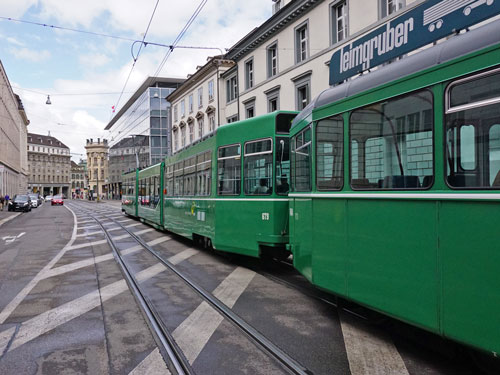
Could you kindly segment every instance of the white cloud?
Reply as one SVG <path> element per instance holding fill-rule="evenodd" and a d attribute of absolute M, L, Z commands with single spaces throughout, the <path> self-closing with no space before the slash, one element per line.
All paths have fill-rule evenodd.
<path fill-rule="evenodd" d="M 104 54 L 100 53 L 96 53 L 94 54 L 80 55 L 79 58 L 80 64 L 81 64 L 88 68 L 94 68 L 103 66 L 109 63 L 111 60 L 109 57 Z"/>
<path fill-rule="evenodd" d="M 34 62 L 39 62 L 44 61 L 50 58 L 51 56 L 50 52 L 48 50 L 44 50 L 38 51 L 26 48 L 12 48 L 8 51 L 13 54 L 17 59 L 33 61 Z"/>

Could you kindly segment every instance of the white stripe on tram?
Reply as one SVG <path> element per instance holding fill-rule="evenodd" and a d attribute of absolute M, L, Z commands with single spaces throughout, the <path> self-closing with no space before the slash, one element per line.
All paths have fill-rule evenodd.
<path fill-rule="evenodd" d="M 448 200 L 500 200 L 500 194 L 492 193 L 493 194 L 481 193 L 474 194 L 470 193 L 323 193 L 325 194 L 317 193 L 294 193 L 289 195 L 290 198 L 350 198 L 373 199 L 417 199 Z"/>

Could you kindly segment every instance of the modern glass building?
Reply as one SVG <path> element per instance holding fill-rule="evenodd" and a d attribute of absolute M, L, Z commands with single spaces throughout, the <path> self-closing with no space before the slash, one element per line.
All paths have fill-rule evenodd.
<path fill-rule="evenodd" d="M 165 98 L 184 82 L 184 79 L 167 78 L 159 77 L 149 77 L 140 87 L 109 123 L 105 129 L 111 131 L 111 139 L 110 144 L 111 148 L 115 144 L 126 138 L 141 136 L 149 138 L 147 154 L 149 154 L 149 166 L 159 162 L 171 152 L 171 127 L 170 104 Z"/>
<path fill-rule="evenodd" d="M 121 173 L 137 168 L 141 168 L 161 162 L 163 158 L 171 153 L 171 104 L 165 99 L 185 81 L 184 79 L 157 77 L 149 77 L 144 82 L 107 125 L 105 129 L 110 131 L 110 155 L 108 163 L 109 179 L 107 183 L 107 190 L 113 199 L 121 196 Z"/>

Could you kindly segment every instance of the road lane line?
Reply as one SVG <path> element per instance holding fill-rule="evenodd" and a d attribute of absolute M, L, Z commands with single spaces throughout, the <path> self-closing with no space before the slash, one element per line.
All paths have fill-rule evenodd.
<path fill-rule="evenodd" d="M 0 313 L 0 324 L 2 324 L 10 315 L 14 310 L 30 292 L 34 288 L 38 282 L 43 277 L 44 273 L 53 267 L 71 246 L 76 239 L 77 227 L 77 218 L 75 213 L 68 207 L 64 206 L 67 209 L 72 213 L 73 217 L 73 228 L 72 235 L 69 241 L 49 263 L 43 268 L 39 272 L 14 298 Z"/>
<path fill-rule="evenodd" d="M 352 375 L 408 375 L 409 373 L 400 354 L 394 345 L 390 337 L 381 331 L 362 323 L 358 320 L 346 313 L 339 312 L 339 316 L 347 354 L 350 370 Z"/>
<path fill-rule="evenodd" d="M 129 289 L 125 280 L 122 279 L 88 294 L 38 315 L 26 321 L 21 324 L 9 349 L 11 351 L 73 319 L 78 317 L 100 305 L 101 301 L 104 302 L 121 293 Z M 137 273 L 135 277 L 138 282 L 143 282 L 163 272 L 166 268 L 163 264 L 159 263 Z M 176 264 L 198 253 L 198 251 L 193 249 L 187 249 L 182 252 L 173 256 L 168 259 L 171 263 Z M 0 333 L 0 343 L 5 342 L 7 336 L 11 337 L 9 330 Z"/>
<path fill-rule="evenodd" d="M 142 362 L 129 373 L 129 375 L 171 375 L 171 373 L 168 369 L 166 365 L 164 360 L 161 355 L 158 348 L 155 348 Z"/>
<path fill-rule="evenodd" d="M 134 223 L 129 225 L 123 226 L 126 228 L 128 228 L 138 226 L 142 224 L 143 223 Z"/>
<path fill-rule="evenodd" d="M 86 221 L 82 221 L 78 222 L 78 224 L 82 224 L 95 223 L 95 220 L 84 220 Z"/>
<path fill-rule="evenodd" d="M 82 230 L 94 228 L 99 227 L 99 225 L 95 224 L 97 225 L 85 226 L 79 227 L 78 230 Z"/>
<path fill-rule="evenodd" d="M 95 264 L 109 260 L 113 259 L 112 253 L 90 258 L 84 260 L 61 266 L 50 270 L 44 275 L 42 279 L 44 279 L 55 276 L 59 275 L 79 269 Z M 121 255 L 128 255 L 136 252 L 142 249 L 142 245 L 137 245 L 121 251 Z M 147 245 L 153 246 L 166 241 L 170 240 L 172 238 L 164 236 L 148 242 Z"/>
<path fill-rule="evenodd" d="M 102 244 L 107 243 L 107 240 L 99 240 L 97 241 L 89 242 L 81 244 L 69 246 L 67 250 L 72 250 L 79 249 L 91 246 L 98 245 Z"/>
<path fill-rule="evenodd" d="M 199 307 L 175 329 L 172 335 L 191 365 L 195 360 L 224 318 L 205 301 L 198 306 Z M 255 275 L 255 272 L 249 270 L 238 266 L 216 289 L 213 294 L 228 307 L 232 308 L 237 300 L 247 287 Z"/>
<path fill-rule="evenodd" d="M 16 326 L 14 326 L 4 331 L 0 332 L 0 358 L 1 358 L 5 351 L 10 341 L 14 335 L 16 330 Z"/>

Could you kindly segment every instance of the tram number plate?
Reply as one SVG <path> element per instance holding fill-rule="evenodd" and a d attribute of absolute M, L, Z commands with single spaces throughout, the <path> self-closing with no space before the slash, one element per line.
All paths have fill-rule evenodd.
<path fill-rule="evenodd" d="M 262 213 L 262 220 L 265 221 L 269 221 L 270 219 L 270 214 L 268 213 Z"/>

